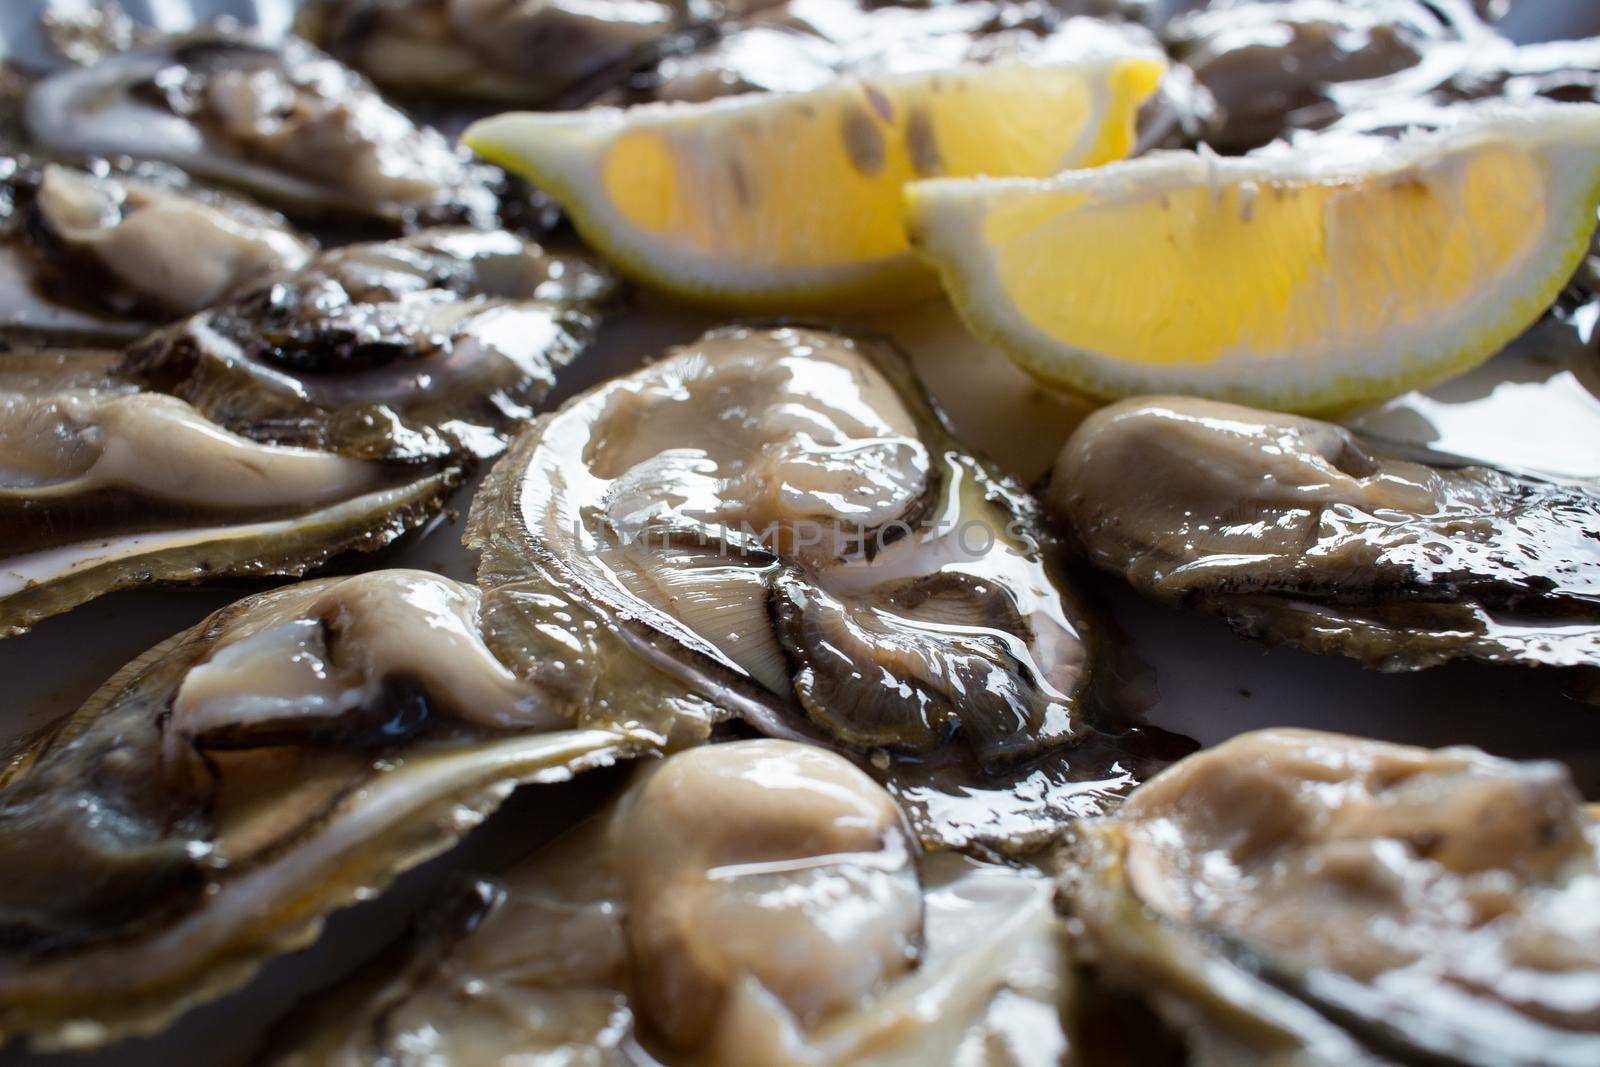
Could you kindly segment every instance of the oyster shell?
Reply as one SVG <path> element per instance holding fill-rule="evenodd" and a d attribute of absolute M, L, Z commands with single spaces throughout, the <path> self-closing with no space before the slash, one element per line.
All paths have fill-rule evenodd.
<path fill-rule="evenodd" d="M 8 355 L 0 364 L 0 516 L 0 636 L 19 632 L 36 621 L 118 588 L 154 581 L 196 581 L 220 575 L 297 576 L 346 550 L 379 548 L 436 517 L 470 465 L 503 450 L 507 434 L 530 418 L 561 368 L 588 342 L 597 323 L 586 302 L 606 293 L 610 281 L 581 258 L 554 256 L 503 231 L 442 230 L 322 253 L 301 270 L 274 277 L 131 346 L 122 359 L 65 354 Z"/>
<path fill-rule="evenodd" d="M 575 698 L 640 714 L 698 692 L 772 736 L 822 741 L 867 757 L 910 804 L 920 832 L 939 843 L 1019 848 L 1054 834 L 1058 815 L 1095 810 L 1140 770 L 1136 731 L 1102 702 L 1115 677 L 1079 602 L 1054 568 L 1051 543 L 1037 531 L 1034 502 L 985 463 L 964 452 L 888 347 L 811 329 L 720 329 L 640 370 L 582 393 L 517 439 L 473 500 L 467 543 L 481 551 L 487 640 L 517 670 L 573 688 Z"/>
<path fill-rule="evenodd" d="M 1379 670 L 1417 669 L 1457 659 L 1557 667 L 1600 667 L 1600 489 L 1588 482 L 1559 482 L 1461 463 L 1422 451 L 1408 457 L 1332 424 L 1210 401 L 1157 397 L 1124 401 L 1090 416 L 1067 443 L 1052 474 L 1048 502 L 1095 566 L 1123 576 L 1147 597 L 1217 613 L 1239 632 L 1324 653 L 1343 654 Z"/>
<path fill-rule="evenodd" d="M 1086 18 L 1067 18 L 1059 7 L 1047 3 L 976 0 L 952 4 L 873 4 L 850 0 L 785 0 L 723 25 L 718 35 L 699 48 L 668 54 L 652 69 L 634 77 L 624 91 L 607 102 L 630 103 L 645 100 L 701 101 L 755 91 L 803 91 L 817 88 L 845 74 L 882 74 L 1006 60 L 1052 62 L 1100 53 L 1123 55 L 1145 48 L 1159 55 L 1160 47 L 1153 34 L 1138 25 L 1119 25 Z"/>
<path fill-rule="evenodd" d="M 530 106 L 551 106 L 581 94 L 585 85 L 603 85 L 623 78 L 664 51 L 680 46 L 691 25 L 703 21 L 710 10 L 681 0 L 402 0 L 388 3 L 371 0 L 317 0 L 300 11 L 297 29 L 389 90 L 407 95 L 461 97 Z"/>
<path fill-rule="evenodd" d="M 801 1065 L 962 1063 L 978 1067 L 1059 1062 L 1066 1050 L 1060 1008 L 1071 985 L 1047 878 L 944 854 L 917 864 L 917 850 L 889 796 L 841 757 L 784 741 L 722 743 L 680 754 L 645 772 L 609 812 L 516 867 L 503 884 L 479 883 L 434 915 L 420 938 L 352 984 L 313 999 L 292 1040 L 270 1062 L 280 1065 L 503 1062 L 548 1057 L 593 1064 Z"/>
<path fill-rule="evenodd" d="M 555 375 L 591 340 L 598 321 L 589 308 L 610 293 L 611 277 L 583 257 L 556 255 L 506 232 L 439 228 L 393 241 L 345 246 L 321 254 L 300 270 L 273 278 L 130 347 L 122 372 L 138 383 L 185 399 L 209 418 L 252 437 L 365 458 L 414 461 L 452 457 L 486 458 L 503 451 L 506 434 L 528 419 L 553 384 Z"/>
<path fill-rule="evenodd" d="M 37 165 L 24 158 L 0 155 L 0 313 L 6 334 L 46 340 L 83 339 L 130 339 L 157 325 L 197 312 L 251 282 L 304 265 L 316 249 L 312 242 L 294 232 L 283 217 L 239 197 L 197 187 L 161 167 L 119 172 L 101 164 L 85 169 L 53 163 Z"/>
<path fill-rule="evenodd" d="M 1592 919 L 1600 907 L 1600 834 L 1560 764 L 1509 762 L 1463 747 L 1435 751 L 1307 731 L 1279 730 L 1249 734 L 1189 758 L 1144 786 L 1111 818 L 1080 823 L 1062 897 L 1102 982 L 1146 1002 L 1185 1038 L 1194 1065 L 1272 1062 L 1308 1065 L 1430 1063 L 1579 1067 L 1600 1060 L 1600 936 Z"/>
<path fill-rule="evenodd" d="M 0 356 L 0 637 L 22 632 L 37 621 L 117 589 L 156 581 L 191 582 L 224 575 L 297 575 L 346 550 L 374 550 L 434 517 L 464 472 L 458 464 L 397 464 L 268 443 L 229 432 L 178 398 L 143 391 L 115 375 L 116 353 L 37 353 Z"/>
<path fill-rule="evenodd" d="M 982 0 L 952 4 L 847 0 L 820 4 L 802 0 L 616 0 L 548 2 L 533 0 L 316 0 L 301 11 L 297 30 L 393 91 L 430 97 L 457 96 L 535 107 L 576 106 L 606 91 L 638 83 L 651 98 L 702 99 L 738 91 L 811 88 L 849 66 L 864 66 L 867 56 L 903 50 L 902 64 L 911 64 L 933 36 L 972 32 L 987 34 L 1068 14 L 1135 19 L 1149 18 L 1153 6 L 1146 0 L 1061 0 L 1057 3 L 995 4 Z M 920 62 L 949 62 L 961 49 L 952 35 L 936 55 L 925 55 Z"/>
<path fill-rule="evenodd" d="M 461 222 L 485 227 L 496 223 L 498 170 L 472 162 L 465 152 L 382 100 L 367 80 L 295 37 L 274 44 L 239 30 L 219 26 L 165 39 L 43 78 L 30 92 L 24 115 L 32 141 L 55 153 L 79 156 L 126 156 L 169 163 L 208 180 L 239 187 L 290 212 L 313 217 L 352 215 L 397 225 Z"/>
<path fill-rule="evenodd" d="M 612 724 L 572 728 L 565 710 L 498 662 L 479 635 L 477 589 L 417 571 L 378 571 L 353 577 L 312 581 L 246 598 L 161 644 L 117 674 L 73 716 L 9 754 L 0 773 L 0 855 L 9 874 L 0 890 L 0 1038 L 27 1036 L 38 1048 L 81 1047 L 157 1030 L 187 1008 L 245 982 L 267 958 L 311 942 L 328 912 L 371 894 L 399 872 L 448 847 L 503 799 L 517 782 L 552 782 L 650 747 L 651 739 Z"/>
<path fill-rule="evenodd" d="M 1223 152 L 1240 152 L 1261 146 L 1293 129 L 1326 126 L 1346 111 L 1363 108 L 1339 95 L 1342 83 L 1384 84 L 1378 79 L 1435 64 L 1458 48 L 1464 51 L 1490 48 L 1503 41 L 1463 0 L 1355 0 L 1251 0 L 1216 4 L 1171 20 L 1164 32 L 1171 51 L 1215 98 L 1220 114 L 1202 140 Z M 1391 91 L 1374 93 L 1370 104 L 1380 106 L 1410 99 L 1410 93 Z"/>

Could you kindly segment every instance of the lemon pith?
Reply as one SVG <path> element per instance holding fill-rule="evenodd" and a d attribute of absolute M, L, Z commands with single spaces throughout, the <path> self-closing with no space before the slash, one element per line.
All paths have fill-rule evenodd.
<path fill-rule="evenodd" d="M 970 329 L 1005 348 L 1023 366 L 1052 383 L 1103 396 L 1174 390 L 1301 411 L 1321 411 L 1388 396 L 1449 377 L 1493 355 L 1548 307 L 1582 257 L 1600 200 L 1600 106 L 1560 105 L 1517 115 L 1488 110 L 1457 130 L 1412 138 L 1344 163 L 1317 157 L 1317 146 L 1270 156 L 1227 160 L 1174 152 L 1043 182 L 926 182 L 908 187 L 908 213 L 914 241 L 940 271 L 947 289 Z"/>
<path fill-rule="evenodd" d="M 788 310 L 844 301 L 861 307 L 901 302 L 915 291 L 936 292 L 933 275 L 911 255 L 903 224 L 902 187 L 917 178 L 958 175 L 1044 175 L 1121 158 L 1131 150 L 1138 107 L 1155 91 L 1165 65 L 1157 58 L 1135 55 L 1047 65 L 994 64 L 871 78 L 850 78 L 808 93 L 756 95 L 703 104 L 654 105 L 563 114 L 510 113 L 474 124 L 463 139 L 484 157 L 526 176 L 562 203 L 583 237 L 637 280 L 690 298 L 740 307 Z"/>

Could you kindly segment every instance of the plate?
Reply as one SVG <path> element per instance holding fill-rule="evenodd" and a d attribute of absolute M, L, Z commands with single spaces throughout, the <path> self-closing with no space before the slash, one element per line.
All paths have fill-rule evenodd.
<path fill-rule="evenodd" d="M 1472 744 L 1509 757 L 1558 757 L 1572 765 L 1587 796 L 1600 799 L 1600 712 L 1564 698 L 1553 683 L 1511 670 L 1462 665 L 1405 675 L 1374 674 L 1346 661 L 1262 646 L 1235 636 L 1216 620 L 1149 605 L 1107 581 L 1099 585 L 1141 656 L 1154 669 L 1160 693 L 1151 721 L 1211 745 L 1250 728 L 1284 725 L 1313 727 L 1427 745 Z M 168 1033 L 94 1054 L 54 1057 L 0 1051 L 0 1067 L 70 1064 L 88 1067 L 162 1067 L 199 1062 L 215 1067 L 247 1062 L 265 1028 L 302 994 L 332 980 L 374 955 L 454 872 L 497 867 L 524 853 L 599 798 L 609 783 L 601 776 L 571 786 L 522 791 L 455 851 L 407 875 L 382 899 L 336 914 L 318 945 L 272 964 L 245 991 L 184 1016 Z M 1592 316 L 1569 328 L 1545 327 L 1478 370 L 1429 393 L 1411 394 L 1353 417 L 1365 430 L 1511 466 L 1573 476 L 1600 477 L 1600 365 Z M 212 588 L 126 592 L 101 599 L 0 644 L 0 674 L 11 698 L 0 716 L 0 739 L 31 729 L 71 710 L 113 671 L 142 650 L 250 590 Z M 1039 478 L 1087 406 L 1046 393 L 1003 357 L 966 335 L 946 305 L 932 304 L 909 313 L 867 320 L 862 327 L 891 335 L 903 346 L 963 437 L 1026 481 Z M 665 306 L 649 306 L 606 323 L 594 348 L 563 376 L 552 402 L 630 368 L 670 344 L 689 341 L 717 320 Z M 144 23 L 173 31 L 224 14 L 279 34 L 292 22 L 294 0 L 125 0 L 124 9 Z M 1591 0 L 1523 0 L 1504 27 L 1521 40 L 1600 33 L 1600 13 Z M 0 55 L 39 64 L 49 59 L 37 23 L 41 11 L 87 11 L 90 0 L 3 0 L 0 12 Z M 470 580 L 475 562 L 459 544 L 460 521 L 443 523 L 424 540 L 361 565 L 419 567 Z M 471 486 L 452 502 L 463 512 Z"/>

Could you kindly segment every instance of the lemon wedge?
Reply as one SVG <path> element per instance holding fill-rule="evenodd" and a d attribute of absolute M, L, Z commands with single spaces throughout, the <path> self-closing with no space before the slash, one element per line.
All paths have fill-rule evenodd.
<path fill-rule="evenodd" d="M 1510 110 L 1476 109 L 1452 128 L 1400 140 L 1312 141 L 1253 157 L 1225 159 L 1206 154 L 1165 153 L 1045 180 L 933 180 L 908 186 L 908 223 L 914 244 L 939 270 L 947 291 L 968 327 L 1045 381 L 1103 397 L 1178 391 L 1293 411 L 1325 411 L 1436 383 L 1483 361 L 1532 324 L 1556 297 L 1588 247 L 1600 198 L 1600 105 L 1571 104 Z"/>
<path fill-rule="evenodd" d="M 477 122 L 463 138 L 481 156 L 524 176 L 561 202 L 584 239 L 634 280 L 694 301 L 749 310 L 782 311 L 890 306 L 938 292 L 936 278 L 910 251 L 903 225 L 903 185 L 918 178 L 985 174 L 1039 176 L 1123 158 L 1132 148 L 1137 110 L 1158 86 L 1165 63 L 1151 54 L 1034 65 L 998 63 L 866 78 L 850 77 L 809 92 L 758 94 L 698 104 L 662 104 L 562 113 L 509 113 Z"/>

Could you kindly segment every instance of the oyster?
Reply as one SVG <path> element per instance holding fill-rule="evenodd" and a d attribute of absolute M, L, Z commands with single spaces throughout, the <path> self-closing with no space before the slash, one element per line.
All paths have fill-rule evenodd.
<path fill-rule="evenodd" d="M 301 10 L 296 29 L 389 89 L 406 95 L 463 97 L 530 106 L 553 106 L 582 94 L 584 86 L 620 80 L 664 51 L 680 46 L 691 25 L 704 19 L 684 0 L 429 0 L 317 0 Z"/>
<path fill-rule="evenodd" d="M 0 1038 L 27 1036 L 37 1047 L 82 1047 L 159 1029 L 187 1008 L 245 982 L 266 958 L 309 943 L 327 912 L 371 894 L 399 872 L 448 847 L 521 781 L 553 782 L 651 746 L 655 738 L 616 726 L 571 727 L 568 710 L 497 661 L 478 633 L 478 590 L 422 571 L 380 571 L 303 583 L 244 599 L 161 644 L 119 672 L 73 716 L 9 754 L 0 771 L 0 856 L 9 875 L 0 886 Z"/>
<path fill-rule="evenodd" d="M 1058 1063 L 1066 1050 L 1060 1008 L 1070 983 L 1047 878 L 944 854 L 917 864 L 917 852 L 890 797 L 842 758 L 807 746 L 763 740 L 718 744 L 682 753 L 645 772 L 610 811 L 514 869 L 503 884 L 479 883 L 434 917 L 409 948 L 342 988 L 314 998 L 296 1033 L 270 1062 L 283 1067 L 325 1064 L 569 1062 L 592 1064 L 802 1065 L 962 1063 L 974 1067 Z"/>
<path fill-rule="evenodd" d="M 495 224 L 499 171 L 476 163 L 437 132 L 421 127 L 382 99 L 365 79 L 295 37 L 273 44 L 235 29 L 212 28 L 166 39 L 43 78 L 30 92 L 24 114 L 32 141 L 53 152 L 81 156 L 126 156 L 170 163 L 202 178 L 239 187 L 298 216 L 353 215 L 398 225 L 464 222 L 479 226 Z"/>
<path fill-rule="evenodd" d="M 1577 1067 L 1600 1060 L 1600 839 L 1563 767 L 1550 763 L 1514 763 L 1465 748 L 1429 750 L 1306 731 L 1278 730 L 1246 735 L 1186 760 L 1145 785 L 1111 818 L 1081 823 L 1063 897 L 1099 981 L 1147 1003 L 1186 1039 L 1190 1064 L 1291 1063 L 1306 1065 L 1432 1063 Z"/>
<path fill-rule="evenodd" d="M 1340 118 L 1331 127 L 1334 131 L 1393 136 L 1412 128 L 1446 128 L 1471 112 L 1462 105 L 1486 101 L 1521 106 L 1550 101 L 1565 103 L 1600 103 L 1600 39 L 1549 42 L 1521 47 L 1496 36 L 1475 44 L 1438 49 L 1425 64 L 1386 78 L 1331 87 L 1328 94 Z"/>
<path fill-rule="evenodd" d="M 698 102 L 751 92 L 797 92 L 818 88 L 844 75 L 877 75 L 992 62 L 1061 62 L 1102 55 L 1163 54 L 1159 40 L 1135 18 L 1147 7 L 1109 3 L 1045 3 L 1040 0 L 963 0 L 959 3 L 863 3 L 858 0 L 785 0 L 724 24 L 696 47 L 670 51 L 651 66 L 593 101 L 618 106 L 658 100 Z M 1161 143 L 1176 131 L 1192 139 L 1214 117 L 1215 105 L 1186 68 L 1171 67 L 1141 117 L 1141 145 Z"/>
<path fill-rule="evenodd" d="M 648 97 L 698 100 L 739 90 L 811 88 L 864 57 L 904 49 L 909 64 L 932 36 L 966 32 L 989 33 L 1067 14 L 1137 19 L 1150 18 L 1149 0 L 1061 0 L 1057 3 L 997 4 L 982 0 L 957 4 L 844 0 L 820 4 L 802 0 L 598 0 L 554 2 L 523 0 L 317 0 L 301 11 L 297 29 L 389 89 L 409 94 L 459 96 L 534 107 L 576 106 L 605 91 L 639 82 Z M 946 62 L 961 50 L 952 36 L 938 53 L 921 59 Z"/>
<path fill-rule="evenodd" d="M 192 582 L 223 575 L 297 575 L 344 551 L 377 549 L 435 516 L 462 475 L 460 465 L 391 463 L 262 442 L 230 432 L 177 398 L 145 392 L 115 375 L 116 353 L 11 353 L 0 359 L 0 637 L 22 632 L 37 621 L 114 590 L 155 581 Z"/>
<path fill-rule="evenodd" d="M 1293 129 L 1326 126 L 1347 110 L 1363 107 L 1337 96 L 1341 83 L 1371 82 L 1432 63 L 1432 57 L 1459 47 L 1463 50 L 1491 48 L 1502 41 L 1463 0 L 1250 0 L 1237 3 L 1218 3 L 1172 20 L 1164 32 L 1172 52 L 1213 96 L 1221 114 L 1202 139 L 1222 152 L 1242 152 L 1265 144 Z M 1410 93 L 1377 93 L 1369 104 L 1386 105 Z"/>
<path fill-rule="evenodd" d="M 554 383 L 554 377 L 591 339 L 598 321 L 589 308 L 611 291 L 611 278 L 585 258 L 552 254 L 504 231 L 439 229 L 388 242 L 352 245 L 322 253 L 300 271 L 278 276 L 132 346 L 121 372 L 147 387 L 180 397 L 213 420 L 255 438 L 364 458 L 415 461 L 453 457 L 485 458 L 503 451 L 506 434 L 528 418 Z"/>
<path fill-rule="evenodd" d="M 937 843 L 1022 848 L 1054 835 L 1060 814 L 1093 811 L 1134 780 L 1143 736 L 1104 703 L 1117 676 L 1088 628 L 1085 610 L 1054 568 L 1051 545 L 1037 530 L 1034 502 L 985 463 L 963 452 L 902 364 L 886 347 L 812 329 L 734 327 L 713 332 L 644 369 L 580 394 L 515 441 L 473 502 L 466 541 L 480 551 L 487 641 L 519 672 L 573 688 L 574 699 L 640 713 L 698 692 L 772 736 L 822 741 L 867 757 L 910 804 L 920 832 Z"/>
<path fill-rule="evenodd" d="M 1213 611 L 1246 635 L 1353 658 L 1373 668 L 1413 670 L 1456 659 L 1560 667 L 1600 668 L 1600 488 L 1588 482 L 1560 482 L 1459 462 L 1423 451 L 1407 456 L 1330 423 L 1189 398 L 1141 398 L 1112 405 L 1087 419 L 1065 446 L 1052 475 L 1048 502 L 1093 564 L 1125 578 L 1147 597 Z"/>
<path fill-rule="evenodd" d="M 652 69 L 635 77 L 616 103 L 649 100 L 699 101 L 754 91 L 803 91 L 817 88 L 845 74 L 883 74 L 1006 60 L 1052 62 L 1098 53 L 1126 55 L 1130 49 L 1160 52 L 1155 36 L 1140 26 L 1118 25 L 1085 18 L 1065 18 L 1058 7 L 1038 2 L 972 0 L 951 4 L 863 4 L 855 0 L 786 0 L 722 27 L 719 35 L 700 48 L 667 55 Z"/>
<path fill-rule="evenodd" d="M 54 163 L 36 165 L 24 158 L 0 156 L 0 311 L 7 334 L 44 338 L 126 339 L 209 306 L 245 284 L 304 265 L 315 250 L 311 241 L 295 233 L 283 217 L 239 197 L 196 187 L 161 167 L 117 172 L 101 164 L 85 170 Z"/>
<path fill-rule="evenodd" d="M 279 275 L 133 345 L 119 361 L 101 355 L 11 354 L 0 363 L 0 515 L 0 636 L 117 588 L 153 581 L 195 581 L 220 575 L 300 575 L 343 551 L 376 549 L 435 518 L 469 466 L 504 449 L 506 434 L 532 416 L 560 368 L 587 343 L 596 322 L 584 306 L 610 283 L 583 259 L 554 256 L 505 232 L 443 230 L 323 253 L 299 271 Z"/>

